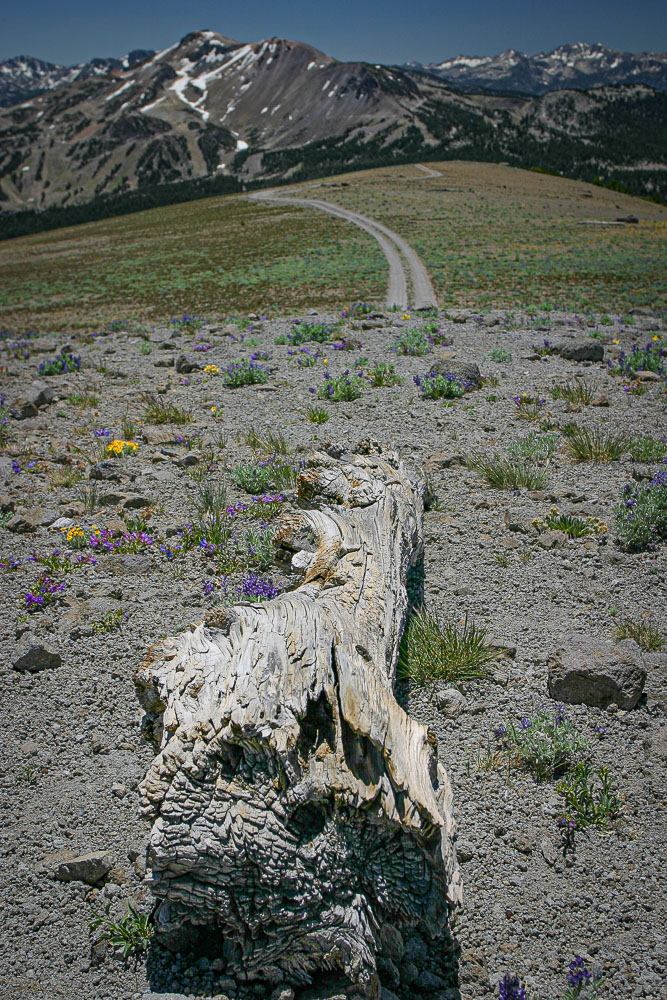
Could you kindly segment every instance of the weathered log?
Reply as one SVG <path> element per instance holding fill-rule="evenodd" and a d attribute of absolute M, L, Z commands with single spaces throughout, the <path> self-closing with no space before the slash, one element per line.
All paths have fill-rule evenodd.
<path fill-rule="evenodd" d="M 149 851 L 158 938 L 179 948 L 199 938 L 227 959 L 227 973 L 242 979 L 308 984 L 317 970 L 339 970 L 368 998 L 380 994 L 375 960 L 382 924 L 426 926 L 440 934 L 462 893 L 453 844 L 452 792 L 432 733 L 401 710 L 393 695 L 398 649 L 408 607 L 407 571 L 422 555 L 423 490 L 393 454 L 332 457 L 316 452 L 298 479 L 297 498 L 302 509 L 283 518 L 275 541 L 305 577 L 296 589 L 262 604 L 239 603 L 219 613 L 217 621 L 200 624 L 154 647 L 134 678 L 145 713 L 145 726 L 159 751 L 141 786 L 143 813 L 153 819 Z"/>

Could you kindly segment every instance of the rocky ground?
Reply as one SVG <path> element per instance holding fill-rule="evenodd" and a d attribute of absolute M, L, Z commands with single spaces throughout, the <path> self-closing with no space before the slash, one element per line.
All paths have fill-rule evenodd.
<path fill-rule="evenodd" d="M 578 832 L 567 850 L 557 823 L 564 805 L 555 780 L 540 781 L 517 768 L 483 766 L 498 744 L 494 729 L 557 707 L 546 687 L 553 651 L 577 647 L 571 632 L 596 641 L 611 662 L 614 622 L 652 615 L 654 626 L 665 632 L 665 544 L 629 554 L 615 541 L 613 509 L 625 484 L 650 477 L 660 465 L 634 461 L 629 450 L 610 463 L 574 462 L 566 453 L 561 428 L 572 422 L 657 439 L 666 433 L 664 380 L 647 376 L 632 393 L 629 380 L 611 375 L 606 360 L 662 334 L 661 320 L 647 315 L 604 321 L 563 314 L 542 316 L 460 313 L 439 320 L 448 340 L 425 356 L 399 356 L 390 349 L 403 329 L 422 325 L 425 318 L 389 312 L 345 320 L 336 335 L 361 340 L 362 347 L 345 353 L 328 344 L 308 344 L 316 363 L 302 368 L 274 338 L 293 329 L 294 319 L 121 329 L 67 342 L 63 334 L 4 338 L 5 445 L 0 456 L 0 584 L 4 608 L 0 686 L 5 722 L 0 759 L 0 798 L 4 831 L 0 851 L 1 992 L 5 998 L 129 1000 L 136 997 L 271 997 L 271 990 L 231 982 L 219 962 L 151 951 L 127 962 L 88 930 L 92 909 L 120 919 L 130 903 L 140 914 L 152 910 L 144 860 L 149 827 L 139 816 L 137 787 L 153 755 L 142 738 L 132 676 L 150 644 L 204 617 L 255 573 L 279 586 L 289 583 L 280 568 L 263 563 L 244 532 L 261 524 L 242 509 L 232 516 L 236 566 L 219 564 L 199 546 L 180 552 L 182 524 L 195 522 L 205 482 L 226 483 L 228 504 L 249 505 L 249 495 L 234 483 L 236 466 L 270 458 L 260 439 L 281 432 L 290 451 L 277 461 L 295 467 L 309 453 L 334 441 L 353 451 L 361 439 L 373 439 L 426 472 L 433 497 L 425 519 L 425 598 L 430 609 L 454 621 L 475 620 L 505 652 L 488 678 L 460 686 L 460 698 L 439 685 L 398 691 L 408 711 L 432 727 L 454 788 L 465 899 L 454 929 L 458 968 L 444 981 L 419 935 L 409 936 L 384 958 L 385 996 L 478 999 L 496 994 L 506 971 L 519 973 L 531 999 L 563 996 L 568 963 L 578 954 L 605 975 L 600 997 L 658 997 L 665 980 L 664 798 L 666 761 L 667 674 L 665 652 L 631 651 L 647 678 L 637 707 L 567 705 L 565 715 L 590 746 L 592 765 L 609 765 L 623 800 L 623 821 L 609 829 Z M 472 451 L 501 451 L 541 427 L 560 435 L 542 490 L 493 489 L 463 461 Z M 308 391 L 363 357 L 395 366 L 403 384 L 365 388 L 358 400 L 323 402 Z M 435 360 L 478 364 L 485 381 L 449 406 L 422 398 L 412 376 L 425 374 Z M 608 532 L 576 539 L 532 525 L 552 508 L 607 522 Z M 267 383 L 228 389 L 223 374 L 207 373 L 260 351 L 271 373 Z M 150 424 L 143 392 L 189 412 L 192 420 L 179 426 Z M 92 527 L 142 531 L 119 552 L 89 546 Z M 595 406 L 550 399 L 548 388 L 563 381 L 591 383 Z M 81 360 L 80 370 L 41 376 L 37 367 L 66 348 Z M 68 567 L 29 560 L 69 551 L 78 538 L 86 544 L 70 557 L 96 560 Z M 510 397 L 524 393 L 546 400 L 533 423 Z M 50 578 L 45 606 L 25 603 L 42 571 Z M 108 457 L 109 442 L 129 439 L 139 446 L 125 456 Z M 310 423 L 306 412 L 318 405 L 330 415 L 325 424 Z M 605 360 L 567 360 L 568 347 L 594 358 L 602 345 Z M 560 354 L 536 355 L 545 338 L 564 347 Z M 308 315 L 308 323 L 336 322 L 341 317 Z M 511 360 L 491 360 L 493 350 L 511 352 Z M 314 987 L 300 997 L 330 997 Z"/>

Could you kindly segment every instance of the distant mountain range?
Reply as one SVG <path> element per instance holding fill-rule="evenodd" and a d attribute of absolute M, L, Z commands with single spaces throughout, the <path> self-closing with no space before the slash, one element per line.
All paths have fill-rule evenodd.
<path fill-rule="evenodd" d="M 99 76 L 106 76 L 131 68 L 152 56 L 155 52 L 144 50 L 134 50 L 120 59 L 112 58 L 95 58 L 88 62 L 69 67 L 43 61 L 30 56 L 21 56 L 0 62 L 0 107 L 8 107 L 30 99 L 44 92 L 74 81 Z"/>
<path fill-rule="evenodd" d="M 496 56 L 458 56 L 435 64 L 406 63 L 405 68 L 427 72 L 467 90 L 491 89 L 539 95 L 558 89 L 586 89 L 617 84 L 646 84 L 661 90 L 667 90 L 667 53 L 650 53 L 634 54 L 608 48 L 600 44 L 579 43 L 561 45 L 550 52 L 529 56 L 514 49 L 510 49 Z"/>
<path fill-rule="evenodd" d="M 667 94 L 644 83 L 582 90 L 559 90 L 535 97 L 520 93 L 465 92 L 429 72 L 367 64 L 340 62 L 306 44 L 276 38 L 244 44 L 212 31 L 195 31 L 159 53 L 133 52 L 122 60 L 97 61 L 78 67 L 44 71 L 26 59 L 12 61 L 16 87 L 19 73 L 38 94 L 0 111 L 0 208 L 4 212 L 80 205 L 104 198 L 114 211 L 124 211 L 122 199 L 131 197 L 136 208 L 154 203 L 148 193 L 169 184 L 180 198 L 220 190 L 240 190 L 242 185 L 304 179 L 353 169 L 425 159 L 468 159 L 506 161 L 588 179 L 612 175 L 638 194 L 667 196 Z"/>

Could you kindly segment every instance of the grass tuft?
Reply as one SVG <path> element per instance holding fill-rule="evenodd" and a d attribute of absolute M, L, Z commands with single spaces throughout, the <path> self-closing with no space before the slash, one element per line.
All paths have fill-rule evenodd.
<path fill-rule="evenodd" d="M 168 402 L 153 394 L 145 393 L 142 398 L 146 406 L 145 416 L 148 423 L 159 425 L 171 424 L 176 425 L 183 425 L 192 421 L 192 415 L 189 411 Z"/>
<path fill-rule="evenodd" d="M 662 649 L 664 644 L 664 638 L 660 631 L 654 627 L 650 619 L 631 619 L 627 618 L 615 625 L 613 632 L 614 638 L 618 641 L 626 639 L 633 639 L 644 651 L 658 651 Z"/>
<path fill-rule="evenodd" d="M 577 426 L 567 435 L 566 448 L 571 457 L 576 461 L 589 461 L 601 463 L 605 463 L 617 460 L 627 451 L 628 441 L 625 435 L 606 430 L 602 428 Z"/>
<path fill-rule="evenodd" d="M 469 455 L 466 459 L 467 467 L 477 472 L 492 486 L 499 489 L 517 489 L 524 488 L 532 490 L 542 489 L 547 484 L 548 474 L 546 469 L 541 469 L 532 462 L 513 457 L 507 458 L 495 451 L 493 454 L 477 453 Z"/>
<path fill-rule="evenodd" d="M 400 647 L 397 671 L 399 676 L 418 685 L 424 685 L 440 680 L 455 682 L 486 676 L 492 663 L 502 655 L 502 650 L 491 646 L 487 642 L 487 633 L 485 629 L 468 622 L 467 614 L 463 625 L 440 620 L 436 614 L 423 607 L 409 618 L 405 628 Z"/>

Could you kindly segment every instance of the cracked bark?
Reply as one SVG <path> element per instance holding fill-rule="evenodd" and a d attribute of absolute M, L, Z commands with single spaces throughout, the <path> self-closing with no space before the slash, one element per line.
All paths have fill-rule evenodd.
<path fill-rule="evenodd" d="M 153 822 L 149 852 L 158 939 L 178 949 L 199 939 L 227 960 L 227 973 L 241 979 L 308 984 L 319 970 L 340 970 L 368 998 L 380 995 L 376 962 L 381 924 L 428 926 L 434 936 L 445 929 L 450 909 L 461 901 L 461 885 L 455 857 L 451 788 L 432 734 L 402 711 L 392 694 L 398 650 L 407 610 L 406 572 L 422 555 L 423 491 L 393 454 L 333 457 L 316 452 L 297 482 L 300 510 L 282 519 L 275 542 L 304 576 L 298 588 L 264 604 L 240 603 L 152 649 L 134 678 L 146 714 L 144 724 L 158 752 L 141 786 L 142 810 Z"/>

